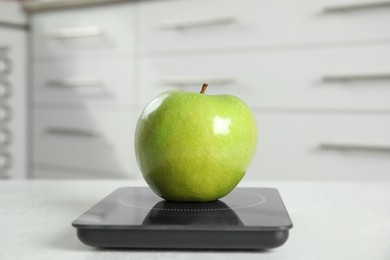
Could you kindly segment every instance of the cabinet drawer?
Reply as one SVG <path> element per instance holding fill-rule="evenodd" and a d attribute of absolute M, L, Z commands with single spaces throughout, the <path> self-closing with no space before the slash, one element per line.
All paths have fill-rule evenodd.
<path fill-rule="evenodd" d="M 320 108 L 343 109 L 390 109 L 390 47 L 385 45 L 373 47 L 333 48 L 322 50 L 291 50 L 272 52 L 257 52 L 251 53 L 164 57 L 143 57 L 140 62 L 140 100 L 143 105 L 162 92 L 173 89 L 183 89 L 193 91 L 199 91 L 203 82 L 210 83 L 206 93 L 213 94 L 232 94 L 237 96 L 253 107 L 278 108 Z"/>
<path fill-rule="evenodd" d="M 37 165 L 57 166 L 61 167 L 78 168 L 87 172 L 98 171 L 97 175 L 102 175 L 100 171 L 105 171 L 114 178 L 117 177 L 129 176 L 134 174 L 136 167 L 133 142 L 136 116 L 134 112 L 118 110 L 109 111 L 103 110 L 88 111 L 54 109 L 49 111 L 45 110 L 35 110 L 34 114 L 33 137 L 33 163 Z"/>
<path fill-rule="evenodd" d="M 259 142 L 254 160 L 246 175 L 246 180 L 314 180 L 337 181 L 375 181 L 390 180 L 390 115 L 332 115 L 320 114 L 316 115 L 310 114 L 265 114 L 258 113 L 256 117 L 259 130 Z"/>
<path fill-rule="evenodd" d="M 64 57 L 70 55 L 89 54 L 94 56 L 99 55 L 118 53 L 128 53 L 133 51 L 134 41 L 134 7 L 130 4 L 115 4 L 110 6 L 106 6 L 89 8 L 71 9 L 67 10 L 37 13 L 32 16 L 33 40 L 33 56 L 59 56 Z"/>
<path fill-rule="evenodd" d="M 109 103 L 130 104 L 134 103 L 134 95 L 135 89 L 133 84 L 134 80 L 134 62 L 131 60 L 106 60 L 102 61 L 62 62 L 36 62 L 33 68 L 34 74 L 34 102 L 56 103 Z"/>
<path fill-rule="evenodd" d="M 233 0 L 189 0 L 183 1 L 173 0 L 165 1 L 143 1 L 139 3 L 140 29 L 140 47 L 142 51 L 187 50 L 274 45 L 340 42 L 386 39 L 390 38 L 390 32 L 384 24 L 390 24 L 390 4 L 386 2 L 379 4 L 369 1 L 345 0 L 341 1 L 331 0 L 305 0 L 295 1 L 277 0 L 271 1 L 243 0 L 239 1 Z"/>

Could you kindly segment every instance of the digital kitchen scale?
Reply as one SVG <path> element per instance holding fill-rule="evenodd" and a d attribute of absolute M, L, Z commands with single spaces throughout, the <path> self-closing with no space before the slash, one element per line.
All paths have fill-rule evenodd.
<path fill-rule="evenodd" d="M 280 246 L 286 242 L 292 223 L 280 196 L 277 190 L 273 188 L 236 188 L 228 195 L 214 202 L 170 202 L 163 200 L 152 192 L 149 187 L 125 187 L 116 190 L 75 220 L 72 224 L 77 230 L 77 234 L 80 240 L 87 245 L 102 248 L 144 248 L 189 249 L 267 249 Z"/>

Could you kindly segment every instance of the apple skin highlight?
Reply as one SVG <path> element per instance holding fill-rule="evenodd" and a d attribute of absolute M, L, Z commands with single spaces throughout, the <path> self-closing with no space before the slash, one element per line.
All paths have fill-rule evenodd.
<path fill-rule="evenodd" d="M 169 201 L 206 202 L 216 200 L 225 196 L 233 190 L 242 179 L 253 158 L 258 138 L 255 118 L 249 107 L 237 97 L 229 95 L 204 95 L 207 85 L 202 88 L 201 93 L 182 91 L 168 91 L 155 98 L 143 111 L 138 119 L 135 136 L 135 146 L 137 161 L 146 182 L 157 195 Z"/>

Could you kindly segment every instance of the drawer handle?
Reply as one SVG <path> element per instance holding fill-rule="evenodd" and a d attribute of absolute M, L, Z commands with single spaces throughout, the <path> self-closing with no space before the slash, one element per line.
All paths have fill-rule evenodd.
<path fill-rule="evenodd" d="M 11 142 L 11 132 L 9 130 L 3 129 L 1 130 L 0 131 L 0 145 L 9 145 Z"/>
<path fill-rule="evenodd" d="M 48 32 L 47 34 L 50 38 L 61 39 L 83 38 L 88 37 L 99 37 L 103 35 L 103 30 L 101 27 L 97 26 L 85 26 L 87 27 L 67 28 L 58 29 Z"/>
<path fill-rule="evenodd" d="M 226 25 L 234 23 L 237 21 L 235 17 L 231 16 L 227 16 L 225 17 L 203 18 L 190 19 L 180 20 L 170 20 L 162 21 L 159 26 L 159 28 L 163 30 L 180 29 L 184 29 L 191 28 L 208 26 L 221 25 Z"/>
<path fill-rule="evenodd" d="M 0 169 L 9 169 L 11 167 L 11 163 L 12 159 L 11 155 L 7 153 L 0 153 Z"/>
<path fill-rule="evenodd" d="M 50 80 L 47 82 L 47 86 L 52 87 L 70 88 L 87 87 L 98 87 L 102 86 L 103 82 L 103 80 L 99 78 L 87 77 L 76 77 L 74 78 L 66 78 L 54 80 Z"/>
<path fill-rule="evenodd" d="M 0 106 L 0 121 L 9 121 L 11 118 L 11 108 L 7 106 Z"/>
<path fill-rule="evenodd" d="M 390 80 L 390 73 L 379 73 L 377 74 L 361 74 L 341 75 L 334 75 L 324 76 L 322 79 L 323 82 L 336 82 L 355 81 L 363 81 L 382 80 Z"/>
<path fill-rule="evenodd" d="M 12 63 L 10 59 L 6 58 L 0 58 L 0 73 L 10 74 L 11 72 L 11 67 Z"/>
<path fill-rule="evenodd" d="M 11 91 L 10 84 L 6 82 L 0 82 L 0 97 L 9 98 L 11 95 Z"/>
<path fill-rule="evenodd" d="M 80 129 L 73 128 L 59 127 L 49 127 L 47 128 L 46 128 L 45 132 L 50 135 L 69 136 L 88 137 L 94 138 L 99 137 L 102 135 L 100 133 L 92 130 Z"/>
<path fill-rule="evenodd" d="M 167 77 L 161 80 L 161 83 L 164 85 L 182 86 L 197 85 L 201 85 L 206 82 L 209 84 L 218 85 L 225 85 L 230 84 L 235 82 L 235 78 L 223 77 L 195 77 L 179 76 L 177 77 Z"/>
<path fill-rule="evenodd" d="M 365 3 L 360 3 L 344 5 L 339 5 L 326 7 L 322 10 L 326 13 L 344 12 L 349 11 L 355 11 L 367 9 L 381 8 L 384 7 L 390 7 L 390 1 L 377 1 L 379 2 Z"/>
<path fill-rule="evenodd" d="M 341 143 L 335 143 L 325 142 L 327 143 L 322 143 L 319 145 L 320 149 L 329 150 L 351 151 L 362 151 L 381 152 L 390 152 L 390 146 L 376 145 L 355 144 Z"/>

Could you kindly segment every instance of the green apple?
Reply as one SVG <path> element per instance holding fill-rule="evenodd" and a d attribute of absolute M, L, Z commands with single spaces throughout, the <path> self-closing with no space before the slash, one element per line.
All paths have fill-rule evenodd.
<path fill-rule="evenodd" d="M 146 182 L 155 193 L 166 200 L 175 201 L 187 201 L 200 202 L 213 201 L 223 197 L 233 190 L 243 177 L 253 157 L 257 143 L 257 131 L 255 119 L 250 109 L 243 101 L 232 95 L 205 95 L 207 84 L 203 85 L 202 91 L 198 93 L 183 91 L 168 91 L 155 98 L 143 111 L 138 120 L 135 135 L 135 146 L 137 161 Z"/>

